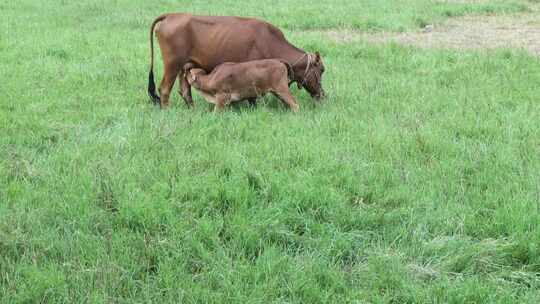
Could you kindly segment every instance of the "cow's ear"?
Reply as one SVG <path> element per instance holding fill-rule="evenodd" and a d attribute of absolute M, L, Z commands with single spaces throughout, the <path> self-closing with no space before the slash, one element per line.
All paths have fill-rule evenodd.
<path fill-rule="evenodd" d="M 315 53 L 315 60 L 316 62 L 320 62 L 321 61 L 321 57 L 319 52 L 317 50 Z"/>

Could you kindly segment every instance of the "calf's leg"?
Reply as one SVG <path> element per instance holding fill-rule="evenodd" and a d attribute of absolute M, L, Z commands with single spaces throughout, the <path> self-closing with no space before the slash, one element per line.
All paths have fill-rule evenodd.
<path fill-rule="evenodd" d="M 280 86 L 274 93 L 280 100 L 288 105 L 293 112 L 298 112 L 299 108 L 299 106 L 296 101 L 294 97 L 287 86 L 283 87 L 284 86 Z"/>
<path fill-rule="evenodd" d="M 224 108 L 226 103 L 227 103 L 229 98 L 228 97 L 226 94 L 217 94 L 215 97 L 215 102 L 214 113 L 222 112 Z"/>

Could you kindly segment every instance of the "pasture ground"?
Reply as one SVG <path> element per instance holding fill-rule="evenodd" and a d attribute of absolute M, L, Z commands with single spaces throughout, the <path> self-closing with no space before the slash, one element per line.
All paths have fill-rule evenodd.
<path fill-rule="evenodd" d="M 414 33 L 433 23 L 435 28 L 465 18 L 501 18 L 534 12 L 538 1 L 334 0 L 321 3 L 306 0 L 238 1 L 117 0 L 113 1 L 18 0 L 0 3 L 0 303 L 141 303 L 146 302 L 227 303 L 540 303 L 540 59 L 526 50 L 509 48 L 458 50 L 449 47 L 419 48 L 394 42 L 380 44 L 368 39 L 332 39 L 327 32 Z M 320 50 L 328 68 L 323 81 L 330 98 L 316 106 L 304 92 L 294 90 L 301 107 L 299 115 L 290 114 L 275 98 L 264 98 L 255 111 L 242 104 L 220 115 L 211 114 L 202 98 L 196 96 L 196 110 L 187 109 L 176 93 L 171 110 L 162 111 L 150 105 L 146 93 L 148 66 L 148 26 L 156 15 L 172 11 L 261 17 L 279 26 L 293 43 L 309 51 Z M 158 51 L 157 76 L 162 75 Z"/>

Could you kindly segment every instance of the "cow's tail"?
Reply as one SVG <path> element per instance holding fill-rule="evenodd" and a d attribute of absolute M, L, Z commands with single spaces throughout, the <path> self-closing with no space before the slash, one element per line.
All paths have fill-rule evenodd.
<path fill-rule="evenodd" d="M 160 102 L 160 98 L 157 93 L 156 91 L 156 87 L 155 83 L 153 70 L 154 60 L 154 56 L 153 39 L 154 29 L 157 23 L 165 19 L 167 15 L 161 15 L 154 20 L 150 28 L 150 70 L 148 80 L 148 93 L 150 98 L 154 104 L 159 104 Z"/>
<path fill-rule="evenodd" d="M 291 64 L 287 62 L 282 60 L 281 62 L 285 65 L 287 69 L 287 73 L 289 81 L 289 83 L 293 82 L 295 79 L 294 72 L 293 68 Z"/>

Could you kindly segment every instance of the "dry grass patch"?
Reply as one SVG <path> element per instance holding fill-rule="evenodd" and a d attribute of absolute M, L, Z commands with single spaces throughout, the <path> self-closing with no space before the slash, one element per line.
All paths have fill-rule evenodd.
<path fill-rule="evenodd" d="M 343 43 L 366 40 L 372 42 L 381 43 L 394 42 L 426 48 L 480 49 L 506 48 L 507 47 L 524 49 L 536 55 L 540 55 L 540 24 L 539 11 L 536 7 L 532 13 L 524 14 L 497 16 L 470 16 L 451 19 L 440 25 L 428 25 L 423 29 L 415 32 L 395 33 L 388 32 L 380 33 L 368 33 L 349 29 L 337 30 L 336 29 L 324 31 L 323 35 L 332 40 Z"/>

